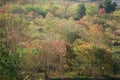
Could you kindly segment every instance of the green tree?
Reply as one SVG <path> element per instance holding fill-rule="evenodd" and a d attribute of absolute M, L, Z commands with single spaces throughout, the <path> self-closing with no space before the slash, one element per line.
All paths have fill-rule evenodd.
<path fill-rule="evenodd" d="M 77 17 L 76 15 L 75 19 L 78 20 L 83 17 L 86 13 L 86 9 L 84 3 L 81 4 L 81 2 L 78 6 L 77 13 Z"/>
<path fill-rule="evenodd" d="M 99 9 L 104 8 L 103 3 L 99 3 L 98 7 Z"/>
<path fill-rule="evenodd" d="M 116 3 L 112 3 L 111 0 L 105 0 L 103 4 L 104 7 L 107 13 L 109 13 L 115 11 L 115 7 L 118 5 Z"/>
<path fill-rule="evenodd" d="M 2 44 L 0 44 L 0 79 L 5 80 L 10 80 L 17 79 L 18 75 L 17 72 L 16 68 L 17 69 L 19 61 L 19 58 L 17 54 L 11 54 L 5 51 L 5 46 Z"/>

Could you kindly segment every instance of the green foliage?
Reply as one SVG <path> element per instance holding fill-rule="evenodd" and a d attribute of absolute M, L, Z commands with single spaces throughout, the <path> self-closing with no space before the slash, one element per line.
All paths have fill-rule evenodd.
<path fill-rule="evenodd" d="M 42 6 L 43 10 L 49 12 L 53 13 L 55 16 L 58 16 L 59 13 L 56 13 L 59 11 L 56 9 L 60 9 L 60 5 L 55 4 L 53 3 L 49 3 L 49 5 L 47 5 L 47 4 Z"/>
<path fill-rule="evenodd" d="M 118 20 L 120 17 L 119 13 L 120 15 L 120 10 L 117 10 L 111 14 L 111 17 L 114 19 Z"/>
<path fill-rule="evenodd" d="M 18 75 L 17 74 L 16 68 L 17 69 L 19 63 L 19 59 L 18 55 L 9 53 L 6 53 L 4 47 L 2 47 L 4 46 L 0 47 L 0 79 L 7 79 L 5 80 L 9 79 L 10 80 L 17 79 Z"/>
<path fill-rule="evenodd" d="M 109 52 L 107 51 L 105 50 L 107 49 L 102 48 L 90 43 L 84 42 L 79 41 L 81 45 L 75 46 L 73 47 L 73 50 L 77 56 L 76 55 L 75 62 L 74 66 L 78 68 L 76 68 L 77 70 L 79 75 L 83 75 L 94 76 L 92 75 L 97 76 L 101 76 L 108 75 L 112 74 L 113 70 L 112 64 L 113 65 L 111 56 Z M 77 39 L 76 41 L 74 44 L 75 45 L 76 45 L 76 42 L 78 43 Z M 111 68 L 110 66 L 111 64 Z"/>
<path fill-rule="evenodd" d="M 103 4 L 102 5 L 100 4 L 99 8 L 104 7 L 107 13 L 111 13 L 111 12 L 115 11 L 115 9 L 117 5 L 116 3 L 112 3 L 111 0 L 105 0 Z"/>
<path fill-rule="evenodd" d="M 76 15 L 75 19 L 78 20 L 83 17 L 86 13 L 86 9 L 84 4 L 83 3 L 78 5 L 77 16 Z"/>
<path fill-rule="evenodd" d="M 47 13 L 43 10 L 42 6 L 36 5 L 33 6 L 32 4 L 28 4 L 24 6 L 25 11 L 28 12 L 33 11 L 39 14 L 40 15 L 41 15 L 45 16 L 46 14 Z"/>
<path fill-rule="evenodd" d="M 7 80 L 12 80 L 17 78 L 18 77 L 17 74 L 16 69 L 18 65 L 19 61 L 18 63 L 19 60 L 18 55 L 14 54 L 13 54 L 6 52 L 6 48 L 3 42 L 1 42 L 3 38 L 3 36 L 0 36 L 1 37 L 0 40 L 0 79 Z"/>
<path fill-rule="evenodd" d="M 97 7 L 92 5 L 86 5 L 86 15 L 92 16 L 93 15 L 97 13 Z"/>
<path fill-rule="evenodd" d="M 40 15 L 41 15 L 45 16 L 47 12 L 43 10 L 42 6 L 36 5 L 33 6 L 32 4 L 21 5 L 15 4 L 11 4 L 7 10 L 8 13 L 15 13 L 20 14 L 20 13 L 24 14 L 28 14 L 29 12 L 33 11 L 39 14 Z"/>
<path fill-rule="evenodd" d="M 8 9 L 7 10 L 8 13 L 17 13 L 17 14 L 25 12 L 24 11 L 24 10 L 23 6 L 16 4 L 12 5 L 14 4 L 10 5 Z"/>
<path fill-rule="evenodd" d="M 112 52 L 112 57 L 114 61 L 114 71 L 112 71 L 116 74 L 119 74 L 120 72 L 119 71 L 120 61 L 119 63 L 120 57 L 120 55 L 119 54 L 114 52 L 113 54 Z"/>
<path fill-rule="evenodd" d="M 104 8 L 103 3 L 99 3 L 98 7 L 99 9 Z"/>
<path fill-rule="evenodd" d="M 64 21 L 67 23 L 62 25 L 65 26 L 60 29 L 62 30 L 58 29 L 60 30 L 60 34 L 62 34 L 62 36 L 65 40 L 66 41 L 72 43 L 77 39 L 80 38 L 79 31 L 77 30 L 81 27 L 79 26 L 74 27 L 75 25 L 73 21 Z"/>

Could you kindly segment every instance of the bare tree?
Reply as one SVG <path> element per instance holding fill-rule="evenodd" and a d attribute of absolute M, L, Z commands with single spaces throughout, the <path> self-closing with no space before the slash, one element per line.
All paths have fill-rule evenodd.
<path fill-rule="evenodd" d="M 41 63 L 42 69 L 43 69 L 45 74 L 45 78 L 47 78 L 51 75 L 50 74 L 58 72 L 58 73 L 61 72 L 62 72 L 63 68 L 64 63 L 65 65 L 65 60 L 66 48 L 65 43 L 62 41 L 54 41 L 50 42 L 41 43 L 40 42 L 41 48 L 39 49 L 41 53 L 41 59 L 40 57 Z M 53 73 L 50 73 L 51 72 Z"/>

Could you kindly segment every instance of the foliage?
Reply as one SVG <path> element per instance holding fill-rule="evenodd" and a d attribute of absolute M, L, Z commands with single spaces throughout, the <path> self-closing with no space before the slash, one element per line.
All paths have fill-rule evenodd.
<path fill-rule="evenodd" d="M 65 43 L 62 41 L 53 41 L 50 43 L 42 43 L 42 45 L 39 49 L 41 54 L 40 63 L 41 61 L 41 67 L 44 71 L 45 72 L 45 76 L 49 76 L 50 74 L 50 72 L 55 72 L 53 73 L 57 72 L 61 72 L 62 74 L 63 70 L 63 66 L 65 65 L 65 61 L 66 47 Z"/>
<path fill-rule="evenodd" d="M 99 9 L 104 8 L 103 3 L 99 3 L 98 7 Z"/>
<path fill-rule="evenodd" d="M 83 17 L 86 13 L 86 9 L 84 4 L 83 3 L 78 5 L 77 16 L 76 15 L 75 19 L 78 20 Z"/>
<path fill-rule="evenodd" d="M 97 13 L 97 7 L 93 5 L 86 5 L 86 15 L 92 16 Z"/>
<path fill-rule="evenodd" d="M 115 9 L 117 5 L 114 1 L 114 3 L 111 2 L 111 0 L 105 0 L 103 4 L 100 4 L 99 8 L 104 7 L 107 13 L 109 13 L 115 11 Z"/>
<path fill-rule="evenodd" d="M 9 0 L 1 0 L 0 2 L 0 6 L 2 6 Z"/>
<path fill-rule="evenodd" d="M 3 46 L 1 47 L 0 48 L 0 79 L 9 80 L 17 79 L 18 77 L 17 70 L 16 69 L 18 68 L 19 62 L 19 56 L 15 54 L 7 53 L 6 53 L 4 48 L 6 47 Z"/>
<path fill-rule="evenodd" d="M 20 34 L 22 34 L 22 26 L 24 25 L 20 18 L 18 17 L 20 16 L 14 15 L 14 16 L 17 16 L 13 18 L 13 16 L 13 15 L 6 14 L 2 15 L 0 15 L 0 29 L 2 29 L 1 32 L 0 49 L 0 72 L 1 70 L 0 77 L 2 79 L 9 80 L 9 79 L 13 80 L 14 79 L 18 79 L 18 77 L 19 77 L 17 72 L 19 67 L 19 64 L 20 60 L 19 55 L 16 49 L 17 49 L 17 44 L 19 40 L 20 42 Z M 16 30 L 16 31 L 14 30 L 15 28 Z M 21 28 L 20 26 L 21 24 Z"/>
<path fill-rule="evenodd" d="M 8 9 L 7 8 L 7 12 L 14 13 L 23 13 L 24 11 L 23 6 L 21 6 L 17 4 L 13 5 L 10 5 Z"/>
<path fill-rule="evenodd" d="M 57 1 L 51 0 L 11 0 L 3 5 L 4 3 L 0 6 L 0 79 L 5 80 L 37 80 L 43 78 L 47 79 L 48 78 L 59 78 L 57 77 L 68 79 L 66 78 L 84 79 L 88 79 L 88 77 L 94 77 L 113 76 L 119 73 L 119 69 L 120 65 L 119 66 L 120 54 L 119 56 L 120 50 L 120 35 L 119 25 L 120 21 L 119 10 L 110 10 L 110 8 L 114 9 L 116 5 L 109 2 L 109 5 L 107 0 L 99 6 L 99 10 L 97 15 L 97 2 L 91 4 L 90 2 L 80 3 L 76 4 L 69 1 L 60 0 L 55 3 Z M 106 10 L 113 13 L 107 14 Z"/>
<path fill-rule="evenodd" d="M 35 5 L 34 6 L 31 4 L 21 5 L 15 4 L 11 4 L 7 10 L 8 13 L 16 13 L 20 14 L 20 13 L 24 14 L 28 14 L 29 12 L 33 11 L 39 14 L 40 15 L 41 15 L 45 16 L 46 12 L 43 10 L 41 6 Z"/>
<path fill-rule="evenodd" d="M 112 74 L 113 67 L 112 66 L 112 61 L 110 53 L 103 48 L 99 47 L 94 44 L 85 42 L 81 42 L 80 40 L 76 40 L 76 42 L 75 41 L 73 49 L 76 55 L 77 55 L 75 59 L 77 68 L 76 68 L 78 72 L 79 75 L 83 75 L 94 76 L 102 76 L 110 74 Z M 75 43 L 77 42 L 77 44 Z M 111 68 L 110 66 L 111 64 Z M 78 46 L 75 46 L 76 45 Z M 109 60 L 111 61 L 108 61 Z"/>
<path fill-rule="evenodd" d="M 99 9 L 98 13 L 101 14 L 105 14 L 106 12 L 104 8 L 100 8 L 102 9 Z"/>
<path fill-rule="evenodd" d="M 28 12 L 33 11 L 39 13 L 37 14 L 41 15 L 45 16 L 46 13 L 41 6 L 37 5 L 34 5 L 34 6 L 30 4 L 26 5 L 24 7 L 27 13 Z"/>

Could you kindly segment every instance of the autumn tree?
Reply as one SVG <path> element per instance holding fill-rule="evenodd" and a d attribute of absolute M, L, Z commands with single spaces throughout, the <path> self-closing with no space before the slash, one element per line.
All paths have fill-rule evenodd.
<path fill-rule="evenodd" d="M 77 62 L 73 65 L 76 67 L 75 71 L 77 71 L 77 74 L 80 75 L 96 76 L 103 76 L 107 75 L 108 76 L 112 74 L 113 69 L 112 65 L 113 65 L 112 61 L 113 62 L 109 51 L 106 50 L 106 48 L 103 48 L 99 46 L 97 46 L 93 43 L 90 43 L 79 40 L 76 40 L 74 44 L 73 43 L 74 48 L 73 46 L 74 54 L 75 52 L 76 56 L 74 60 Z"/>
<path fill-rule="evenodd" d="M 0 48 L 0 72 L 1 70 L 0 74 L 0 78 L 1 76 L 2 78 L 7 80 L 8 79 L 18 79 L 17 69 L 19 68 L 19 59 L 20 61 L 19 55 L 17 51 L 18 42 L 20 41 L 20 36 L 22 33 L 22 28 L 23 24 L 21 19 L 16 15 L 13 16 L 13 15 L 6 14 L 4 15 L 1 14 L 0 17 L 0 27 L 1 33 L 0 38 L 1 36 L 0 45 L 1 45 Z"/>
<path fill-rule="evenodd" d="M 46 78 L 50 77 L 50 72 L 51 74 L 54 73 L 58 73 L 63 72 L 63 67 L 65 63 L 66 48 L 66 46 L 64 42 L 65 41 L 51 41 L 46 43 L 42 42 L 41 44 L 41 48 L 40 46 L 39 49 L 41 51 L 39 51 L 41 54 L 41 58 L 40 59 L 41 65 L 40 65 L 42 69 L 43 71 L 44 69 L 45 77 Z"/>

